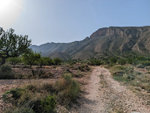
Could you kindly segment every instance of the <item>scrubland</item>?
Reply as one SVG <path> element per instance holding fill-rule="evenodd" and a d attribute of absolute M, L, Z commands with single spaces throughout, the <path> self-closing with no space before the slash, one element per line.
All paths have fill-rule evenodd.
<path fill-rule="evenodd" d="M 129 63 L 119 59 L 119 60 L 114 57 L 108 60 L 104 59 L 90 59 L 87 61 L 78 62 L 74 61 L 68 62 L 64 62 L 58 65 L 44 65 L 41 67 L 37 65 L 33 65 L 31 69 L 28 65 L 17 64 L 15 67 L 13 65 L 7 64 L 1 66 L 0 73 L 0 92 L 1 96 L 0 101 L 0 112 L 9 113 L 57 113 L 70 113 L 68 112 L 77 113 L 83 113 L 87 112 L 92 113 L 115 113 L 140 112 L 149 113 L 150 111 L 150 65 L 148 57 L 143 60 L 136 60 Z"/>

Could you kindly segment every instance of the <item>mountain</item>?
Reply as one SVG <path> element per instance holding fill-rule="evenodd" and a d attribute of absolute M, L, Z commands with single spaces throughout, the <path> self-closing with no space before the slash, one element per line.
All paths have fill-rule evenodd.
<path fill-rule="evenodd" d="M 68 59 L 70 57 L 74 59 L 79 59 L 77 58 L 84 59 L 85 59 L 93 57 L 98 57 L 107 55 L 112 54 L 119 54 L 131 52 L 142 54 L 145 54 L 150 53 L 150 26 L 147 26 L 143 27 L 117 27 L 101 28 L 94 32 L 90 37 L 86 37 L 85 39 L 81 41 L 77 41 L 69 43 L 49 43 L 43 44 L 39 46 L 33 45 L 29 48 L 31 48 L 36 51 L 42 53 L 42 56 L 53 56 L 52 54 L 57 57 L 57 56 L 61 57 L 62 56 L 66 56 L 62 58 Z"/>
<path fill-rule="evenodd" d="M 67 54 L 62 52 L 53 52 L 51 53 L 47 56 L 53 58 L 57 57 L 63 60 L 70 59 L 71 59 L 70 55 Z"/>

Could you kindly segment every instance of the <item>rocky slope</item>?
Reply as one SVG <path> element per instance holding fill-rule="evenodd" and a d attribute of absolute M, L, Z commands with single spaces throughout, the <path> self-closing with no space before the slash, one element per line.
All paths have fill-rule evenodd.
<path fill-rule="evenodd" d="M 33 46 L 29 47 L 38 52 L 42 52 L 43 57 L 44 56 L 48 56 L 50 53 L 61 52 L 65 54 L 67 57 L 67 54 L 73 58 L 76 59 L 80 58 L 81 59 L 86 59 L 92 57 L 99 57 L 106 54 L 111 53 L 120 53 L 133 52 L 137 53 L 144 54 L 150 53 L 150 26 L 146 26 L 144 27 L 115 27 L 103 28 L 99 29 L 90 36 L 81 41 L 77 41 L 70 43 L 48 43 L 38 46 L 33 45 Z"/>

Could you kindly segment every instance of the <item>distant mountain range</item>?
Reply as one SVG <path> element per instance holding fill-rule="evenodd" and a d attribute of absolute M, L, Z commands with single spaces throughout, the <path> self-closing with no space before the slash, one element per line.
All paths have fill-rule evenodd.
<path fill-rule="evenodd" d="M 145 54 L 150 53 L 150 26 L 146 26 L 144 27 L 117 27 L 101 28 L 99 29 L 95 32 L 89 37 L 87 37 L 83 40 L 81 41 L 77 41 L 69 43 L 46 43 L 39 46 L 34 45 L 30 46 L 34 51 L 41 52 L 42 54 L 42 56 L 46 56 L 54 58 L 55 57 L 59 57 L 62 59 L 67 59 L 71 58 L 76 59 L 87 59 L 93 57 L 99 57 L 111 54 L 119 54 L 131 52 L 142 54 Z"/>

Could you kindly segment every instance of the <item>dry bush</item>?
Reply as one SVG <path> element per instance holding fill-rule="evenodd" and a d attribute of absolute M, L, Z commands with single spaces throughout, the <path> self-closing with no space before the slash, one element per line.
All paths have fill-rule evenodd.
<path fill-rule="evenodd" d="M 69 105 L 72 101 L 77 100 L 75 99 L 79 96 L 80 90 L 79 84 L 74 80 L 73 80 L 71 75 L 68 75 L 66 74 L 62 77 L 64 78 L 60 78 L 56 83 L 55 86 L 58 93 L 57 99 L 60 104 L 65 105 Z"/>
<path fill-rule="evenodd" d="M 71 103 L 75 101 L 79 95 L 80 91 L 80 88 L 78 83 L 73 79 L 71 75 L 64 74 L 63 77 L 58 80 L 55 84 L 50 82 L 45 82 L 42 84 L 38 84 L 41 82 L 34 82 L 34 81 L 25 86 L 12 89 L 4 93 L 3 96 L 2 95 L 4 101 L 8 104 L 12 103 L 11 104 L 13 105 L 11 109 L 8 111 L 15 111 L 18 112 L 20 108 L 21 109 L 24 110 L 28 113 L 28 110 L 29 108 L 35 113 L 55 112 L 55 106 L 60 104 L 62 106 L 68 107 Z M 49 103 L 49 101 L 52 101 L 52 103 Z M 55 95 L 57 96 L 52 96 Z M 16 112 L 12 112 L 14 113 Z"/>
<path fill-rule="evenodd" d="M 46 83 L 41 85 L 35 84 L 33 84 L 25 86 L 21 88 L 15 88 L 8 91 L 3 94 L 3 96 L 2 96 L 4 101 L 8 103 L 12 103 L 14 107 L 15 106 L 17 107 L 12 108 L 11 111 L 18 111 L 20 109 L 30 108 L 32 112 L 33 110 L 35 113 L 39 113 L 39 110 L 40 110 L 41 113 L 43 113 L 46 111 L 44 110 L 49 111 L 53 111 L 54 109 L 55 104 L 53 105 L 50 103 L 47 104 L 47 101 L 52 99 L 52 101 L 54 100 L 55 102 L 55 98 L 53 98 L 52 93 L 54 93 L 50 91 L 52 91 L 51 86 L 52 88 L 52 84 L 46 84 Z M 17 112 L 12 112 L 15 113 Z M 46 104 L 45 102 L 46 100 Z M 39 109 L 37 109 L 38 107 Z"/>

